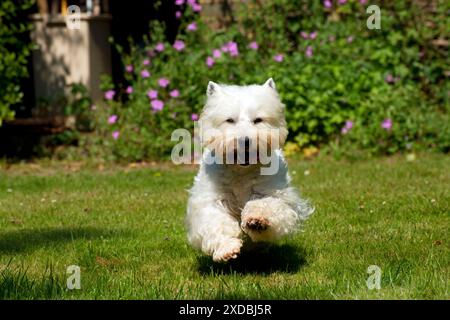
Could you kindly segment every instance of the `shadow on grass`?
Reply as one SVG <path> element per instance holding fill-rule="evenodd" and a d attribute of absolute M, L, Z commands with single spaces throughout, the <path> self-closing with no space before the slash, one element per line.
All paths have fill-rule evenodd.
<path fill-rule="evenodd" d="M 87 240 L 105 237 L 111 237 L 118 234 L 121 231 L 113 230 L 107 230 L 91 227 L 60 227 L 56 228 L 24 229 L 0 233 L 0 254 L 8 254 L 25 252 L 35 250 L 44 246 L 64 244 L 71 241 L 81 239 L 85 239 Z"/>
<path fill-rule="evenodd" d="M 288 244 L 279 245 L 271 244 L 258 244 L 249 249 L 245 249 L 238 258 L 227 263 L 217 263 L 213 261 L 211 257 L 201 256 L 198 259 L 198 270 L 201 275 L 208 276 L 222 274 L 258 274 L 262 275 L 276 272 L 295 273 L 303 266 L 307 263 L 306 258 L 306 252 L 304 248 Z"/>

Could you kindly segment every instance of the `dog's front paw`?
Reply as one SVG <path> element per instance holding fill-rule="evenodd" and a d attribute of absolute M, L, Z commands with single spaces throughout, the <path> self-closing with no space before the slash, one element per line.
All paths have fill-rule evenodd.
<path fill-rule="evenodd" d="M 273 240 L 274 236 L 273 213 L 274 209 L 270 203 L 264 199 L 254 200 L 247 203 L 242 212 L 241 219 L 241 229 L 254 241 L 269 241 Z"/>
<path fill-rule="evenodd" d="M 272 225 L 270 220 L 263 216 L 256 214 L 255 215 L 251 214 L 247 214 L 242 220 L 241 225 L 241 229 L 254 241 L 270 241 L 274 238 Z"/>
<path fill-rule="evenodd" d="M 240 239 L 229 239 L 224 243 L 222 244 L 214 251 L 213 256 L 213 260 L 216 262 L 226 262 L 232 259 L 236 259 L 237 258 L 242 246 L 242 240 Z"/>
<path fill-rule="evenodd" d="M 270 227 L 270 223 L 268 219 L 261 217 L 255 216 L 257 217 L 250 216 L 242 222 L 242 228 L 246 231 L 261 232 L 265 231 Z"/>

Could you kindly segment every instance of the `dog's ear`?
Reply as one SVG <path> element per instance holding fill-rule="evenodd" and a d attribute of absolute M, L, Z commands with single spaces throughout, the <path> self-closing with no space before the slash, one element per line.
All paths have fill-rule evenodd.
<path fill-rule="evenodd" d="M 206 92 L 207 96 L 212 96 L 220 91 L 220 85 L 212 81 L 209 81 Z"/>
<path fill-rule="evenodd" d="M 276 86 L 274 80 L 271 78 L 269 78 L 264 84 L 263 86 L 270 88 L 276 91 Z"/>

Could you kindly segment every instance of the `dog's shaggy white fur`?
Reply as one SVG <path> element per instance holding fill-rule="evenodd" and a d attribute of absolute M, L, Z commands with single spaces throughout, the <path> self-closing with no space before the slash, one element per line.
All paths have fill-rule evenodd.
<path fill-rule="evenodd" d="M 219 85 L 210 81 L 207 90 L 207 101 L 199 121 L 202 134 L 202 142 L 206 148 L 188 202 L 186 222 L 189 242 L 196 248 L 213 257 L 213 261 L 227 261 L 237 257 L 246 242 L 273 241 L 296 231 L 300 225 L 313 211 L 306 200 L 301 199 L 290 185 L 290 177 L 280 148 L 287 135 L 284 107 L 276 90 L 274 81 L 270 78 L 264 85 L 237 86 Z M 262 164 L 258 162 L 252 164 L 247 161 L 231 164 L 222 164 L 211 161 L 219 149 L 225 154 L 230 151 L 236 152 L 237 142 L 247 139 L 246 152 L 249 148 L 248 141 L 258 141 L 256 148 L 262 143 L 267 144 L 274 154 L 272 159 L 279 162 L 278 170 L 273 175 L 261 175 Z M 268 130 L 277 134 L 271 134 L 271 139 L 278 139 L 279 144 L 270 143 L 270 139 L 262 138 Z M 224 151 L 218 147 L 230 147 Z"/>

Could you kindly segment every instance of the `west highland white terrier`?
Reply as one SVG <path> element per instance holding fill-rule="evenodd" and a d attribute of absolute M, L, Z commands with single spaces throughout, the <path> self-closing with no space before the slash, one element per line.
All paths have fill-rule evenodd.
<path fill-rule="evenodd" d="M 262 85 L 237 86 L 217 84 L 210 81 L 207 88 L 207 100 L 199 120 L 201 140 L 204 149 L 199 171 L 190 192 L 187 209 L 186 223 L 188 232 L 188 239 L 192 246 L 213 257 L 214 261 L 224 262 L 238 257 L 242 247 L 248 243 L 274 241 L 295 232 L 314 210 L 290 185 L 291 180 L 281 148 L 288 134 L 284 113 L 284 105 L 281 101 L 273 80 L 269 79 Z"/>

